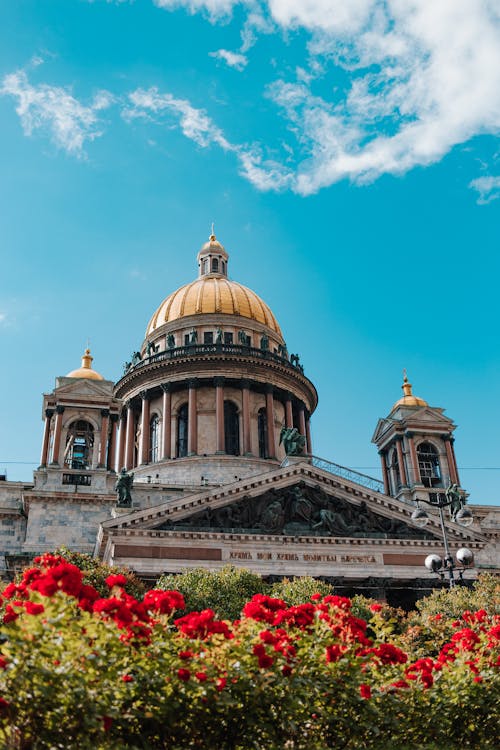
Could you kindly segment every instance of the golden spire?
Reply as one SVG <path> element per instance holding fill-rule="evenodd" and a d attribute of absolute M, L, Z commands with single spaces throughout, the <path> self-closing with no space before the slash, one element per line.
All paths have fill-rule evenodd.
<path fill-rule="evenodd" d="M 216 237 L 214 231 L 214 222 L 212 222 L 211 227 L 211 233 L 209 239 L 211 242 L 216 241 Z"/>
<path fill-rule="evenodd" d="M 406 369 L 403 369 L 403 381 L 402 388 L 404 395 L 393 407 L 393 411 L 396 407 L 403 406 L 427 406 L 428 404 L 425 400 L 413 395 L 412 390 L 412 384 L 408 380 L 407 373 Z"/>
<path fill-rule="evenodd" d="M 68 373 L 66 377 L 89 379 L 98 380 L 104 380 L 103 376 L 92 368 L 92 364 L 93 358 L 90 351 L 90 349 L 87 345 L 81 360 L 81 367 Z"/>

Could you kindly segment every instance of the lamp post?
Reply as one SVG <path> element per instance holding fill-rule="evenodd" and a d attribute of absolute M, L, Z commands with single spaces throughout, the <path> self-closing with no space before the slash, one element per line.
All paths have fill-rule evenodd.
<path fill-rule="evenodd" d="M 465 507 L 465 501 L 456 484 L 450 484 L 444 494 L 429 495 L 429 499 L 418 498 L 417 503 L 423 502 L 430 506 L 438 509 L 444 545 L 444 559 L 435 554 L 431 554 L 426 557 L 424 564 L 429 571 L 438 574 L 442 580 L 448 579 L 450 589 L 456 585 L 455 572 L 458 572 L 460 582 L 463 578 L 463 573 L 473 562 L 473 553 L 465 546 L 456 551 L 456 564 L 450 552 L 444 519 L 443 508 L 450 507 L 452 514 L 452 519 L 464 527 L 470 526 L 473 522 L 473 517 L 471 511 Z M 430 519 L 427 513 L 424 509 L 417 507 L 411 517 L 415 524 L 423 528 Z"/>

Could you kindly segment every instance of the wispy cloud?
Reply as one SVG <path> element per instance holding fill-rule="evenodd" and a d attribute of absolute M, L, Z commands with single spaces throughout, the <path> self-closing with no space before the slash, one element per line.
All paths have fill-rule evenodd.
<path fill-rule="evenodd" d="M 210 53 L 210 56 L 222 60 L 230 67 L 232 67 L 241 72 L 246 66 L 248 62 L 248 58 L 244 55 L 239 53 L 232 52 L 228 50 L 222 49 Z"/>
<path fill-rule="evenodd" d="M 500 176 L 482 176 L 471 181 L 469 186 L 478 192 L 479 194 L 477 201 L 480 204 L 484 205 L 489 203 L 496 199 L 500 198 Z"/>
<path fill-rule="evenodd" d="M 110 105 L 113 99 L 107 91 L 98 91 L 90 105 L 86 106 L 76 99 L 68 89 L 44 84 L 34 85 L 30 84 L 24 69 L 4 76 L 0 90 L 0 94 L 13 96 L 17 101 L 16 111 L 20 118 L 25 135 L 32 135 L 34 131 L 47 132 L 57 147 L 79 157 L 84 156 L 84 144 L 102 135 L 102 130 L 99 121 L 98 113 Z"/>

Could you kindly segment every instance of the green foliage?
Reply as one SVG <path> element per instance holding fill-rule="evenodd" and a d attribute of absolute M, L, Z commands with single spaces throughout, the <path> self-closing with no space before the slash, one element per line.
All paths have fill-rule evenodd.
<path fill-rule="evenodd" d="M 322 597 L 327 595 L 333 593 L 331 585 L 317 579 L 308 576 L 304 576 L 291 579 L 285 578 L 281 581 L 273 584 L 270 588 L 269 594 L 273 597 L 284 600 L 290 606 L 301 604 L 310 600 L 312 595 L 319 593 Z"/>
<path fill-rule="evenodd" d="M 422 620 L 440 614 L 448 618 L 458 619 L 465 610 L 474 611 L 483 609 L 490 614 L 500 614 L 500 578 L 487 574 L 481 574 L 471 587 L 458 585 L 451 589 L 447 588 L 438 589 L 416 603 L 416 607 Z"/>
<path fill-rule="evenodd" d="M 146 591 L 145 587 L 141 580 L 133 573 L 126 568 L 114 566 L 110 566 L 87 554 L 72 551 L 64 547 L 59 547 L 54 554 L 59 555 L 69 562 L 80 568 L 84 573 L 84 583 L 94 586 L 102 596 L 107 596 L 109 592 L 109 588 L 105 582 L 106 578 L 111 575 L 122 574 L 126 577 L 127 581 L 125 589 L 128 593 L 136 598 L 141 599 Z"/>
<path fill-rule="evenodd" d="M 265 593 L 267 586 L 260 576 L 250 571 L 232 566 L 226 566 L 217 571 L 211 571 L 201 568 L 186 570 L 178 575 L 164 575 L 158 581 L 156 587 L 163 590 L 176 590 L 183 594 L 186 604 L 185 612 L 199 611 L 209 608 L 214 610 L 218 617 L 225 619 L 234 619 L 238 618 L 245 603 L 256 593 Z"/>

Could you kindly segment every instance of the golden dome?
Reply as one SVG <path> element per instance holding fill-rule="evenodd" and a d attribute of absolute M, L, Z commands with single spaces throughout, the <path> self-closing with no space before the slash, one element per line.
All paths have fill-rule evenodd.
<path fill-rule="evenodd" d="M 103 376 L 96 371 L 92 369 L 91 365 L 93 358 L 90 353 L 90 349 L 87 348 L 82 357 L 81 367 L 70 372 L 66 377 L 99 380 L 104 380 Z"/>
<path fill-rule="evenodd" d="M 281 330 L 270 308 L 251 290 L 244 286 L 221 275 L 210 274 L 201 277 L 181 287 L 166 298 L 153 315 L 146 330 L 146 337 L 150 336 L 156 329 L 165 324 L 192 315 L 221 314 L 235 315 L 262 323 L 282 337 Z"/>
<path fill-rule="evenodd" d="M 412 392 L 412 385 L 408 381 L 406 370 L 404 372 L 404 378 L 402 388 L 405 395 L 395 403 L 392 410 L 393 411 L 397 408 L 403 406 L 403 407 L 426 406 L 429 404 L 423 399 L 413 395 Z"/>

